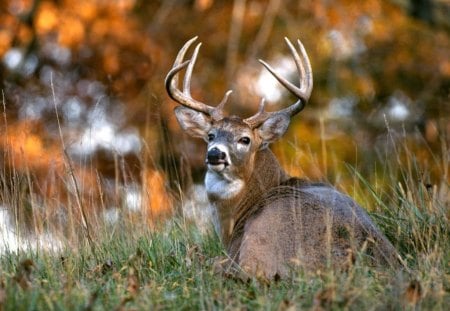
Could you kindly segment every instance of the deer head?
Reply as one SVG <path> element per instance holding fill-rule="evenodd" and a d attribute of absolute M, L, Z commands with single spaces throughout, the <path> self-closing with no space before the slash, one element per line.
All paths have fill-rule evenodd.
<path fill-rule="evenodd" d="M 301 42 L 297 39 L 299 54 L 288 38 L 284 38 L 293 56 L 299 75 L 299 87 L 297 87 L 275 72 L 270 65 L 260 59 L 262 65 L 288 90 L 297 97 L 298 101 L 286 108 L 275 112 L 265 112 L 264 107 L 264 98 L 260 104 L 259 111 L 254 115 L 245 119 L 235 116 L 225 117 L 223 109 L 231 92 L 227 91 L 221 102 L 215 107 L 207 105 L 192 98 L 190 91 L 190 85 L 193 68 L 195 64 L 201 44 L 197 44 L 190 60 L 184 61 L 185 54 L 197 37 L 187 41 L 180 50 L 173 65 L 166 78 L 165 83 L 166 89 L 170 97 L 183 106 L 175 109 L 177 119 L 183 130 L 191 136 L 203 138 L 208 143 L 206 159 L 207 169 L 206 182 L 209 194 L 216 192 L 223 199 L 231 198 L 241 190 L 244 183 L 252 173 L 254 167 L 255 155 L 261 150 L 267 148 L 268 144 L 280 138 L 286 131 L 290 122 L 290 118 L 298 113 L 303 109 L 311 94 L 313 82 L 311 66 L 304 48 Z M 182 91 L 178 87 L 178 73 L 186 67 Z"/>

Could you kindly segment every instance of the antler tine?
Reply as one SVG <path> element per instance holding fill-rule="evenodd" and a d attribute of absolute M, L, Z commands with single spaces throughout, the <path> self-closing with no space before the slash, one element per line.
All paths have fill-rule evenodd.
<path fill-rule="evenodd" d="M 253 116 L 244 120 L 246 122 L 251 124 L 253 119 L 267 119 L 270 113 L 264 111 L 265 107 L 265 98 L 262 98 L 259 105 L 258 112 Z"/>
<path fill-rule="evenodd" d="M 252 127 L 256 127 L 269 118 L 272 114 L 286 114 L 291 117 L 300 112 L 304 107 L 307 101 L 309 100 L 313 84 L 313 80 L 311 66 L 306 52 L 300 40 L 297 40 L 299 47 L 300 55 L 287 37 L 285 40 L 293 56 L 299 75 L 299 88 L 281 76 L 268 64 L 262 60 L 258 60 L 283 86 L 299 99 L 296 103 L 282 110 L 274 112 L 265 112 L 261 110 L 253 116 L 244 120 L 248 124 Z"/>
<path fill-rule="evenodd" d="M 215 107 L 216 110 L 220 110 L 222 111 L 224 107 L 224 106 L 228 100 L 228 99 L 232 92 L 232 90 L 228 90 L 225 94 L 223 98 L 219 104 L 219 105 Z"/>
<path fill-rule="evenodd" d="M 190 89 L 190 85 L 193 69 L 195 65 L 199 51 L 200 47 L 201 47 L 202 43 L 199 43 L 195 48 L 190 61 L 187 67 L 183 83 L 183 93 L 188 96 L 191 97 Z"/>
<path fill-rule="evenodd" d="M 265 105 L 265 98 L 262 98 L 260 102 L 257 114 L 261 114 L 264 113 Z"/>
<path fill-rule="evenodd" d="M 302 72 L 302 77 L 300 80 L 302 89 L 304 89 L 303 92 L 307 98 L 306 101 L 309 100 L 313 87 L 313 77 L 311 64 L 308 57 L 305 49 L 303 45 L 299 39 L 297 39 L 297 43 L 299 47 L 300 52 L 302 56 L 301 59 L 303 66 L 300 67 L 303 68 L 304 72 Z"/>
<path fill-rule="evenodd" d="M 192 98 L 190 92 L 190 85 L 193 69 L 200 49 L 201 43 L 197 44 L 197 45 L 190 60 L 183 62 L 185 54 L 193 42 L 197 40 L 196 36 L 185 43 L 178 53 L 172 68 L 166 76 L 165 85 L 168 94 L 173 100 L 186 107 L 206 114 L 217 120 L 222 118 L 223 114 L 222 108 L 231 92 L 227 92 L 221 104 L 216 108 L 205 104 Z M 187 66 L 186 73 L 183 82 L 183 91 L 178 90 L 178 73 Z"/>
<path fill-rule="evenodd" d="M 173 65 L 171 70 L 169 72 L 166 77 L 165 82 L 166 89 L 169 95 L 173 100 L 177 101 L 172 91 L 177 90 L 178 84 L 178 77 L 177 73 L 189 64 L 190 61 L 183 62 L 184 57 L 187 51 L 193 42 L 197 40 L 197 36 L 184 43 L 185 44 L 179 51 Z"/>

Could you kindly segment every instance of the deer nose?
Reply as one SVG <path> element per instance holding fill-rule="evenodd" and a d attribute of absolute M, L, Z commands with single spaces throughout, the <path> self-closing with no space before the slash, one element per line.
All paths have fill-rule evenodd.
<path fill-rule="evenodd" d="M 226 163 L 225 158 L 226 160 L 226 153 L 220 150 L 219 148 L 215 147 L 209 150 L 207 154 L 207 163 L 210 164 L 214 165 Z"/>

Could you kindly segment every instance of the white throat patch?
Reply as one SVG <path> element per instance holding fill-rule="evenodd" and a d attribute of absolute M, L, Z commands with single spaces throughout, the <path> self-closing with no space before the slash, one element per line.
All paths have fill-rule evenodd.
<path fill-rule="evenodd" d="M 214 171 L 208 170 L 206 174 L 205 180 L 205 184 L 206 190 L 209 196 L 213 196 L 223 200 L 227 199 L 231 199 L 240 193 L 244 186 L 244 182 L 242 179 L 230 178 L 225 171 L 220 174 Z"/>

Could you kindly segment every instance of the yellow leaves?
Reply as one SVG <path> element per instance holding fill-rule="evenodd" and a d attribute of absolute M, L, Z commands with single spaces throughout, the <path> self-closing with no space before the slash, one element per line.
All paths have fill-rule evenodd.
<path fill-rule="evenodd" d="M 345 165 L 345 161 L 353 162 L 351 158 L 355 156 L 355 148 L 354 138 L 347 135 L 342 131 L 333 130 L 327 129 L 328 124 L 324 124 L 321 132 L 317 123 L 303 119 L 302 122 L 292 124 L 292 128 L 284 139 L 290 142 L 291 149 L 282 142 L 276 145 L 275 152 L 290 175 L 297 176 L 306 176 L 314 180 L 325 180 L 333 177 L 343 170 Z"/>
<path fill-rule="evenodd" d="M 331 41 L 328 37 L 324 36 L 318 36 L 316 44 L 317 44 L 317 48 L 320 53 L 323 57 L 329 58 L 333 53 L 333 45 Z"/>

